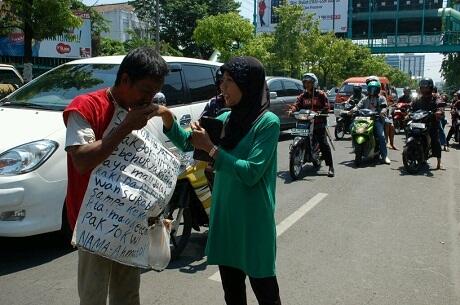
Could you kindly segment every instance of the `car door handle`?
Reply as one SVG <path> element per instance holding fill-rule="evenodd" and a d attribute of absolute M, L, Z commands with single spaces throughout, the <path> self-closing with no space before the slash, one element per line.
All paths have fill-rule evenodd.
<path fill-rule="evenodd" d="M 179 121 L 180 125 L 180 126 L 185 127 L 189 126 L 191 122 L 191 116 L 190 114 L 186 114 L 182 116 Z"/>

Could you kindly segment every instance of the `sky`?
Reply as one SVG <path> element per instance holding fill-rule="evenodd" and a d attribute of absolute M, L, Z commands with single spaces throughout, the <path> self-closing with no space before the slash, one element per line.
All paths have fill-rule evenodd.
<path fill-rule="evenodd" d="M 442 54 L 430 53 L 424 54 L 417 54 L 420 55 L 425 55 L 425 72 L 424 70 L 425 77 L 431 77 L 434 82 L 438 82 L 442 80 L 439 70 L 440 70 L 441 64 L 443 58 Z M 104 4 L 119 3 L 126 2 L 128 1 L 108 0 L 83 0 L 84 5 L 99 5 Z M 245 11 L 245 15 L 249 15 L 246 12 L 248 8 L 242 7 Z"/>

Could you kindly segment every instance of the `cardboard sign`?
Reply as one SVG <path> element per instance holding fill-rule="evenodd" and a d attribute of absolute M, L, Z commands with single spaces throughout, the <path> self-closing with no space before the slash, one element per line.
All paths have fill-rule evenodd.
<path fill-rule="evenodd" d="M 163 146 L 159 140 L 159 133 L 150 122 L 147 126 L 140 130 L 134 131 L 126 137 L 106 160 L 92 171 L 87 189 L 81 207 L 74 232 L 72 243 L 78 247 L 127 265 L 149 268 L 148 259 L 149 240 L 148 235 L 148 217 L 155 217 L 161 212 L 169 201 L 174 190 L 180 166 L 179 160 Z M 118 126 L 127 114 L 126 110 L 118 109 L 104 135 L 109 133 Z"/>

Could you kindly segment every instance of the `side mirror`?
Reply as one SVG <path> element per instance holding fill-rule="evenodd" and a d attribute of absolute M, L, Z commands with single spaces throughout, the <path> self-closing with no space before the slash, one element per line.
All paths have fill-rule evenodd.
<path fill-rule="evenodd" d="M 334 93 L 336 93 L 340 92 L 339 91 L 338 87 L 337 89 L 336 87 L 334 91 L 336 92 Z"/>
<path fill-rule="evenodd" d="M 270 92 L 270 99 L 276 99 L 278 97 L 276 92 Z"/>

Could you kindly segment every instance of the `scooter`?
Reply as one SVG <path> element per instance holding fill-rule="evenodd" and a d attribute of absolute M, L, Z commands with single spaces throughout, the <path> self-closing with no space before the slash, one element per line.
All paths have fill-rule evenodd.
<path fill-rule="evenodd" d="M 175 190 L 169 203 L 163 212 L 164 218 L 172 221 L 170 238 L 171 254 L 171 259 L 177 259 L 185 248 L 191 235 L 192 229 L 201 233 L 201 227 L 207 227 L 209 224 L 209 215 L 211 204 L 211 192 L 209 183 L 204 171 L 209 164 L 206 162 L 193 160 L 191 156 L 187 156 L 188 160 L 186 163 L 182 160 L 182 171 L 178 178 Z"/>
<path fill-rule="evenodd" d="M 419 110 L 410 114 L 410 120 L 407 126 L 407 140 L 402 153 L 404 168 L 411 174 L 415 174 L 420 171 L 422 166 L 431 156 L 431 139 L 429 133 L 429 129 L 432 119 L 433 113 L 429 111 Z"/>
<path fill-rule="evenodd" d="M 377 145 L 377 141 L 374 135 L 374 130 L 375 120 L 379 115 L 378 113 L 373 111 L 369 109 L 360 109 L 352 123 L 351 131 L 352 141 L 354 149 L 355 155 L 355 165 L 358 166 L 360 165 L 363 159 L 379 159 L 379 146 Z"/>
<path fill-rule="evenodd" d="M 351 112 L 354 106 L 349 103 L 344 104 L 344 109 L 340 111 L 340 116 L 337 118 L 335 127 L 334 132 L 336 140 L 340 140 L 344 138 L 345 134 L 350 134 L 351 132 L 351 125 L 353 121 L 353 116 L 352 118 Z"/>
<path fill-rule="evenodd" d="M 290 146 L 289 157 L 289 171 L 293 180 L 299 179 L 301 174 L 307 163 L 312 163 L 313 167 L 317 170 L 321 167 L 322 158 L 320 152 L 320 148 L 319 144 L 315 139 L 313 131 L 315 127 L 315 118 L 319 116 L 328 116 L 326 115 L 322 115 L 310 110 L 302 109 L 299 111 L 294 113 L 294 116 L 297 121 L 295 128 L 291 129 L 291 135 L 295 136 L 293 142 Z"/>

